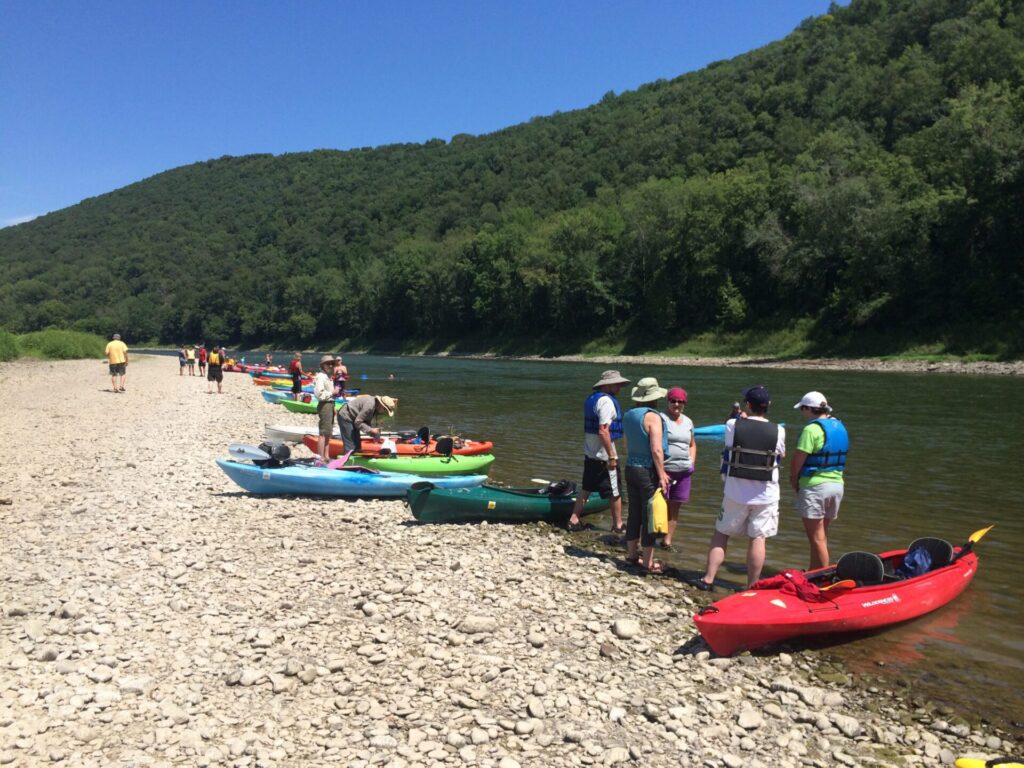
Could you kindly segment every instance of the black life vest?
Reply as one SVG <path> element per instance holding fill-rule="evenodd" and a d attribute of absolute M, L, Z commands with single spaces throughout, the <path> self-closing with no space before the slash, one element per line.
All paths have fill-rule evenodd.
<path fill-rule="evenodd" d="M 775 423 L 753 419 L 736 419 L 733 438 L 733 448 L 723 451 L 724 468 L 728 476 L 732 477 L 765 481 L 771 481 L 779 459 L 777 448 L 779 429 Z"/>

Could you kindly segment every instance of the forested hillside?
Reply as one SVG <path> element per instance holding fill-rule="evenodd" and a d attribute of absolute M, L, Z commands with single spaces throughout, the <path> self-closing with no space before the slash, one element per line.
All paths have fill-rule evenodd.
<path fill-rule="evenodd" d="M 227 157 L 178 168 L 0 233 L 0 325 L 18 333 L 53 326 L 105 333 L 117 330 L 130 341 L 196 341 L 239 344 L 470 338 L 558 340 L 567 347 L 610 333 L 650 348 L 704 331 L 774 328 L 811 321 L 822 352 L 843 348 L 860 334 L 924 339 L 959 338 L 965 350 L 1020 354 L 1024 319 L 1024 0 L 857 0 L 806 22 L 782 41 L 697 72 L 606 98 L 588 109 L 544 117 L 485 136 L 460 135 L 423 144 L 271 156 Z"/>

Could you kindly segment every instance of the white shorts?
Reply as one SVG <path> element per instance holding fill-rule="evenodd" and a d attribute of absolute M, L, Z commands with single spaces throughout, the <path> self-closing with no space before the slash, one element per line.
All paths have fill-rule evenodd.
<path fill-rule="evenodd" d="M 728 536 L 734 536 L 744 534 L 751 538 L 767 538 L 776 535 L 778 529 L 779 511 L 778 501 L 766 504 L 746 504 L 733 501 L 724 497 L 715 526 L 717 531 Z"/>
<path fill-rule="evenodd" d="M 824 519 L 833 520 L 837 518 L 844 491 L 844 484 L 828 482 L 802 489 L 798 493 L 796 499 L 797 510 L 802 517 L 808 519 Z"/>

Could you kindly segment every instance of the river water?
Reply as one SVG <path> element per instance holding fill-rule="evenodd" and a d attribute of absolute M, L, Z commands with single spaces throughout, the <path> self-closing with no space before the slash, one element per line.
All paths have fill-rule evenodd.
<path fill-rule="evenodd" d="M 975 529 L 996 525 L 978 546 L 980 570 L 966 593 L 945 608 L 897 628 L 834 645 L 828 649 L 854 671 L 909 681 L 913 694 L 1005 725 L 1024 720 L 1024 628 L 1019 563 L 1024 547 L 1024 506 L 1013 486 L 1024 461 L 1024 421 L 1019 404 L 1024 388 L 1016 377 L 640 365 L 622 365 L 621 373 L 632 380 L 655 375 L 663 387 L 684 386 L 690 395 L 686 412 L 698 426 L 721 422 L 746 385 L 766 384 L 775 402 L 769 416 L 788 423 L 787 443 L 791 452 L 803 422 L 792 406 L 808 390 L 823 391 L 851 433 L 851 453 L 840 519 L 831 527 L 830 548 L 833 559 L 850 550 L 880 551 L 904 547 L 919 536 L 937 536 L 961 545 Z M 413 429 L 422 426 L 495 441 L 491 478 L 507 485 L 528 485 L 531 478 L 579 480 L 582 468 L 581 403 L 607 364 L 350 355 L 345 358 L 353 383 L 365 392 L 395 396 L 401 401 L 393 425 Z M 723 490 L 717 470 L 721 441 L 700 441 L 691 504 L 682 508 L 674 552 L 665 559 L 687 573 L 700 574 Z M 784 483 L 780 534 L 769 541 L 766 572 L 807 565 L 807 545 L 790 489 Z M 745 539 L 734 541 L 720 579 L 742 585 Z M 582 547 L 600 534 L 584 532 L 575 536 Z M 628 387 L 619 396 L 624 409 L 629 407 Z M 609 519 L 589 519 L 606 532 Z M 270 405 L 259 417 L 274 422 Z M 307 366 L 320 358 L 306 356 Z"/>

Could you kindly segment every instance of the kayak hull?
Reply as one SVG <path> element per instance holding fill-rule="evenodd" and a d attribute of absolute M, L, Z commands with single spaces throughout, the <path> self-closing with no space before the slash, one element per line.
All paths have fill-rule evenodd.
<path fill-rule="evenodd" d="M 724 656 L 800 637 L 857 632 L 877 629 L 914 619 L 937 609 L 953 600 L 967 588 L 976 573 L 978 561 L 973 551 L 953 563 L 910 579 L 848 589 L 825 593 L 830 598 L 825 602 L 805 602 L 796 596 L 782 593 L 777 589 L 747 590 L 727 597 L 694 616 L 695 624 L 707 643 L 718 654 Z M 895 550 L 879 554 L 883 561 L 890 560 L 898 567 L 907 550 Z M 813 580 L 816 572 L 804 572 L 807 579 Z"/>
<path fill-rule="evenodd" d="M 490 453 L 493 448 L 493 441 L 483 441 L 463 440 L 461 446 L 453 449 L 453 456 L 471 456 Z M 396 443 L 397 452 L 399 456 L 417 456 L 426 453 L 435 454 L 436 441 L 431 440 L 425 452 L 423 443 L 403 442 Z M 360 447 L 360 454 L 379 454 L 383 444 L 379 441 L 363 438 Z M 332 439 L 328 446 L 328 454 L 331 458 L 344 454 L 344 443 L 339 439 Z M 303 442 L 310 450 L 317 452 L 317 435 L 303 437 Z"/>
<path fill-rule="evenodd" d="M 296 413 L 316 414 L 318 402 L 314 397 L 308 402 L 301 400 L 286 399 L 278 400 L 287 410 Z M 338 399 L 335 403 L 335 412 L 344 405 L 345 401 Z"/>
<path fill-rule="evenodd" d="M 248 492 L 261 495 L 281 495 L 285 494 L 347 498 L 402 498 L 413 484 L 425 481 L 424 477 L 400 473 L 380 473 L 330 469 L 302 464 L 296 464 L 274 468 L 260 467 L 252 464 L 225 459 L 217 459 L 217 464 L 231 480 Z M 430 478 L 430 482 L 449 488 L 469 487 L 483 483 L 487 477 L 483 475 L 461 475 Z"/>
<path fill-rule="evenodd" d="M 272 404 L 276 404 L 284 400 L 291 399 L 291 392 L 269 391 L 262 391 L 261 394 L 265 401 Z"/>
<path fill-rule="evenodd" d="M 488 468 L 496 458 L 490 454 L 467 456 L 454 456 L 450 457 L 425 455 L 415 456 L 391 456 L 387 457 L 354 455 L 349 459 L 349 463 L 370 468 L 379 471 L 408 473 L 426 476 L 476 474 L 486 474 Z"/>
<path fill-rule="evenodd" d="M 414 519 L 424 523 L 492 522 L 548 522 L 562 524 L 569 518 L 577 495 L 563 496 L 543 495 L 537 488 L 505 488 L 489 485 L 458 489 L 439 488 L 431 482 L 414 485 L 406 494 Z M 592 493 L 584 506 L 583 515 L 591 514 L 607 508 L 610 501 Z"/>

